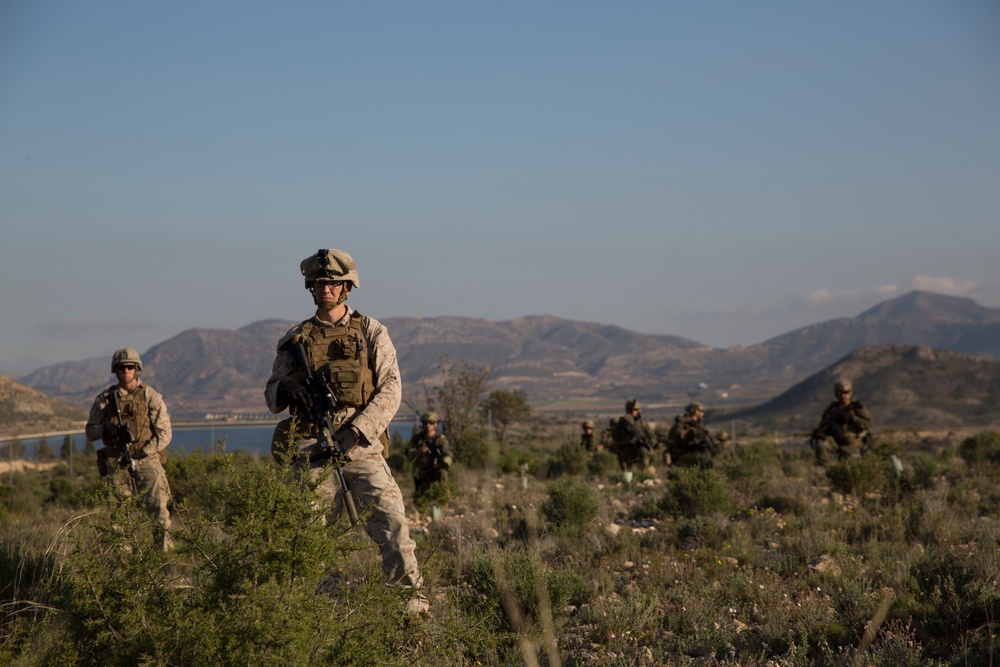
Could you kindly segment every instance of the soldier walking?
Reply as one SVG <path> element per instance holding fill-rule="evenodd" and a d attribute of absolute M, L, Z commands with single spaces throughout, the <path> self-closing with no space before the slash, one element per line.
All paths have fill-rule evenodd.
<path fill-rule="evenodd" d="M 655 441 L 652 433 L 643 420 L 639 400 L 634 398 L 627 401 L 625 405 L 626 414 L 619 418 L 612 432 L 613 447 L 623 471 L 630 471 L 634 466 L 644 470 L 650 468 Z"/>
<path fill-rule="evenodd" d="M 437 413 L 430 410 L 421 416 L 421 429 L 413 435 L 408 446 L 408 458 L 414 463 L 415 503 L 430 491 L 432 485 L 439 482 L 444 484 L 448 482 L 449 470 L 453 459 L 447 437 L 437 431 L 439 420 Z"/>
<path fill-rule="evenodd" d="M 140 380 L 138 374 L 144 368 L 137 350 L 123 347 L 114 352 L 111 365 L 112 370 L 118 382 L 96 396 L 84 431 L 89 441 L 101 440 L 105 446 L 97 451 L 97 461 L 100 475 L 125 494 L 140 493 L 147 511 L 157 520 L 159 526 L 154 538 L 156 547 L 165 551 L 173 547 L 170 537 L 171 518 L 169 510 L 170 490 L 163 464 L 166 460 L 166 449 L 173 437 L 169 413 L 160 393 Z"/>

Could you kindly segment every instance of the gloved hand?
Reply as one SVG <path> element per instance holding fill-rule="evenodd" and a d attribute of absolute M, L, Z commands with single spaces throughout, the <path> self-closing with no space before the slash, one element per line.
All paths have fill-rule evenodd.
<path fill-rule="evenodd" d="M 306 385 L 300 380 L 292 378 L 286 378 L 279 383 L 278 388 L 279 397 L 287 404 L 294 407 L 301 412 L 309 412 L 313 406 L 313 399 Z"/>
<path fill-rule="evenodd" d="M 121 427 L 110 423 L 104 423 L 102 426 L 102 439 L 105 443 L 113 446 L 118 444 L 118 443 L 121 438 Z"/>
<path fill-rule="evenodd" d="M 138 461 L 143 459 L 147 457 L 148 453 L 143 449 L 141 449 L 132 456 L 133 460 Z"/>
<path fill-rule="evenodd" d="M 339 449 L 345 454 L 350 455 L 351 450 L 360 444 L 362 437 L 354 428 L 348 425 L 341 428 L 334 435 L 334 439 L 338 444 Z"/>

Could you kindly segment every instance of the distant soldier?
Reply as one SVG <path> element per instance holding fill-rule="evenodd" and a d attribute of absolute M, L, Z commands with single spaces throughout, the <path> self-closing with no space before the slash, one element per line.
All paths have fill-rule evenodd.
<path fill-rule="evenodd" d="M 415 502 L 425 495 L 433 484 L 437 482 L 447 483 L 451 464 L 453 459 L 447 438 L 436 430 L 439 420 L 438 414 L 432 411 L 423 413 L 421 420 L 422 428 L 412 437 L 407 450 L 408 456 L 414 465 Z"/>
<path fill-rule="evenodd" d="M 813 431 L 810 443 L 813 447 L 818 465 L 827 465 L 835 454 L 838 459 L 861 456 L 870 438 L 871 419 L 868 410 L 859 402 L 852 399 L 852 387 L 850 381 L 842 380 L 835 383 L 834 390 L 836 398 L 825 410 L 821 418 L 819 426 Z"/>
<path fill-rule="evenodd" d="M 618 420 L 614 418 L 610 418 L 607 427 L 603 429 L 599 437 L 598 446 L 599 450 L 606 450 L 610 451 L 614 449 L 613 438 L 613 433 Z"/>
<path fill-rule="evenodd" d="M 170 490 L 163 464 L 166 460 L 166 448 L 172 439 L 172 428 L 169 413 L 160 393 L 139 379 L 138 373 L 144 369 L 138 353 L 134 348 L 122 348 L 114 352 L 110 368 L 116 376 L 118 382 L 96 396 L 84 431 L 89 441 L 101 440 L 106 447 L 97 450 L 97 462 L 100 475 L 128 496 L 134 492 L 142 494 L 146 510 L 157 519 L 159 527 L 154 536 L 156 546 L 165 551 L 173 547 L 170 537 L 171 519 L 169 510 Z"/>
<path fill-rule="evenodd" d="M 633 398 L 626 402 L 625 408 L 626 412 L 616 423 L 612 433 L 614 451 L 618 457 L 621 468 L 626 471 L 631 470 L 634 465 L 646 470 L 650 467 L 655 441 L 652 433 L 642 419 L 639 400 Z"/>
<path fill-rule="evenodd" d="M 682 465 L 705 464 L 722 451 L 728 437 L 723 432 L 718 437 L 714 437 L 703 424 L 704 406 L 699 402 L 692 402 L 686 408 L 684 414 L 675 416 L 674 422 L 667 437 L 667 447 L 671 460 L 676 464 Z"/>
<path fill-rule="evenodd" d="M 588 452 L 598 451 L 603 448 L 600 444 L 595 442 L 594 433 L 595 424 L 593 420 L 586 420 L 581 423 L 581 435 L 580 446 Z"/>

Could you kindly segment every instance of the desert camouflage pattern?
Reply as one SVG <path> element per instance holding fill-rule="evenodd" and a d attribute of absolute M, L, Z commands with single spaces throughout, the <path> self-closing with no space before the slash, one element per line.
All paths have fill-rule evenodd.
<path fill-rule="evenodd" d="M 332 415 L 334 431 L 349 420 L 363 435 L 362 445 L 367 452 L 373 451 L 381 454 L 383 447 L 380 437 L 387 429 L 399 406 L 401 398 L 401 382 L 396 351 L 385 327 L 372 317 L 362 317 L 362 329 L 368 348 L 373 374 L 374 389 L 366 404 L 360 407 L 345 407 Z M 334 325 L 322 321 L 315 317 L 291 328 L 278 342 L 278 352 L 272 366 L 272 372 L 265 389 L 265 400 L 272 413 L 279 413 L 287 409 L 288 405 L 279 397 L 278 386 L 280 381 L 296 373 L 298 369 L 292 354 L 281 348 L 294 336 L 301 333 L 307 321 L 318 327 L 346 326 L 353 311 L 349 306 L 343 319 Z"/>
<path fill-rule="evenodd" d="M 345 482 L 351 490 L 361 517 L 367 517 L 364 530 L 379 547 L 383 570 L 388 584 L 419 588 L 423 582 L 415 555 L 416 544 L 409 534 L 403 497 L 386 461 L 378 451 L 366 451 L 360 445 L 347 454 L 352 460 L 343 467 Z M 316 439 L 307 437 L 300 440 L 297 445 L 298 454 L 294 459 L 294 468 L 297 475 L 310 477 L 314 482 L 321 481 L 317 489 L 330 510 L 329 517 L 332 522 L 346 517 L 343 505 L 343 492 L 336 475 L 323 463 L 310 465 L 309 456 L 320 452 L 320 446 Z"/>
<path fill-rule="evenodd" d="M 85 432 L 87 440 L 104 442 L 105 448 L 98 450 L 98 467 L 102 477 L 126 495 L 131 495 L 130 473 L 120 466 L 121 451 L 118 442 L 104 439 L 105 426 L 117 426 L 117 415 L 110 409 L 109 392 L 116 391 L 124 420 L 129 424 L 136 439 L 132 454 L 143 451 L 147 456 L 135 462 L 138 492 L 143 494 L 144 507 L 156 520 L 161 528 L 156 537 L 157 546 L 165 550 L 172 546 L 169 534 L 171 519 L 169 510 L 170 488 L 163 465 L 166 458 L 166 449 L 172 438 L 172 427 L 169 413 L 160 393 L 140 380 L 131 393 L 116 385 L 98 394 L 91 408 Z"/>
<path fill-rule="evenodd" d="M 360 514 L 368 516 L 365 528 L 367 533 L 380 548 L 383 569 L 389 583 L 418 587 L 422 582 L 415 555 L 415 544 L 409 534 L 402 495 L 383 456 L 383 446 L 380 438 L 386 431 L 399 406 L 401 398 L 401 383 L 396 352 L 385 327 L 374 318 L 363 317 L 362 327 L 373 373 L 373 391 L 365 404 L 357 407 L 343 407 L 330 416 L 334 431 L 349 421 L 363 435 L 357 446 L 347 453 L 351 460 L 343 468 L 345 480 L 353 495 Z M 301 332 L 307 322 L 319 327 L 347 326 L 353 310 L 348 306 L 344 317 L 333 325 L 314 317 L 290 329 L 278 342 L 277 353 L 265 390 L 265 401 L 272 412 L 279 413 L 289 407 L 279 396 L 278 386 L 281 381 L 299 371 L 291 352 L 284 349 L 285 343 Z M 335 516 L 341 516 L 343 494 L 335 475 L 331 475 L 323 462 L 309 464 L 308 455 L 318 452 L 320 447 L 315 438 L 306 436 L 295 445 L 300 455 L 293 459 L 298 474 L 308 474 L 314 479 L 325 477 L 319 491 L 333 505 Z"/>

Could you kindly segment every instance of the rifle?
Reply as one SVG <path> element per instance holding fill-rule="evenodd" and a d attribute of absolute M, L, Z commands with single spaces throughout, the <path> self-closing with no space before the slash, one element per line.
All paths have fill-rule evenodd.
<path fill-rule="evenodd" d="M 136 439 L 131 431 L 131 427 L 123 418 L 117 395 L 117 388 L 112 388 L 109 394 L 109 404 L 113 407 L 119 422 L 117 438 L 123 451 L 121 461 L 128 470 L 130 475 L 130 483 L 133 491 L 137 491 L 139 482 L 134 460 L 131 449 L 132 445 L 136 443 Z"/>
<path fill-rule="evenodd" d="M 309 463 L 317 463 L 327 459 L 333 465 L 344 494 L 344 502 L 352 525 L 358 523 L 359 517 L 352 493 L 348 488 L 343 472 L 343 465 L 349 462 L 350 458 L 339 447 L 334 438 L 329 414 L 336 410 L 336 400 L 329 388 L 328 384 L 320 374 L 313 373 L 310 367 L 302 336 L 297 334 L 290 341 L 290 348 L 297 364 L 303 368 L 306 376 L 308 390 L 313 400 L 311 411 L 305 418 L 318 429 L 318 440 L 320 451 L 309 456 Z"/>
<path fill-rule="evenodd" d="M 431 456 L 431 464 L 437 464 L 437 469 L 448 470 L 450 466 L 445 459 L 446 457 L 442 447 L 439 446 L 436 441 L 428 441 L 427 446 Z"/>

